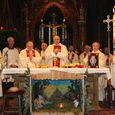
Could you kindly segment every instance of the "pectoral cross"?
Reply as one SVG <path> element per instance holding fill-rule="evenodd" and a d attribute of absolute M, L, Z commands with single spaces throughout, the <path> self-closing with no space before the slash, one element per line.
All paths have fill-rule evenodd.
<path fill-rule="evenodd" d="M 110 15 L 107 15 L 107 19 L 102 21 L 104 22 L 102 23 L 107 23 L 107 30 L 109 33 L 110 29 L 110 23 L 113 22 L 113 19 L 110 19 Z"/>

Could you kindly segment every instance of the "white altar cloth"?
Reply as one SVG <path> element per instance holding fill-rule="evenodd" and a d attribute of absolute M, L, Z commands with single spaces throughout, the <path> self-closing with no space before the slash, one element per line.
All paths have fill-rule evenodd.
<path fill-rule="evenodd" d="M 105 74 L 105 77 L 109 79 L 112 77 L 110 71 L 110 69 L 108 68 L 30 68 L 30 74 L 43 73 L 50 73 L 52 71 L 66 72 L 69 73 L 84 74 L 92 74 L 96 73 L 101 74 Z M 5 75 L 21 74 L 24 74 L 27 69 L 28 68 L 10 68 L 6 69 L 3 69 L 2 74 L 2 79 L 5 78 Z"/>
<path fill-rule="evenodd" d="M 35 74 L 33 75 L 40 74 L 45 74 L 46 72 L 46 76 L 49 72 L 50 74 L 52 71 L 56 72 L 60 72 L 64 73 L 62 72 L 73 74 L 84 74 L 82 75 L 89 74 L 101 74 L 108 79 L 109 79 L 113 76 L 111 76 L 109 68 L 30 68 L 30 73 L 31 75 Z M 27 68 L 7 68 L 6 70 L 6 68 L 2 70 L 2 75 L 1 73 L 2 79 L 3 79 L 10 75 L 20 75 L 25 73 L 26 70 L 27 72 Z M 0 91 L 1 95 L 0 93 L 0 96 L 2 96 L 2 91 Z M 84 104 L 83 103 L 83 108 L 84 108 Z M 1 80 L 0 82 L 2 83 Z M 39 75 L 38 77 L 40 77 Z M 84 113 L 84 109 L 83 110 Z"/>
<path fill-rule="evenodd" d="M 30 74 L 43 73 L 49 73 L 54 70 L 55 71 L 65 72 L 72 73 L 85 73 L 86 72 L 86 68 L 31 68 L 30 70 Z M 15 74 L 24 74 L 27 69 L 28 68 L 10 68 L 8 69 L 3 69 L 2 74 L 4 75 L 7 74 L 5 75 L 10 74 L 12 74 L 10 75 Z"/>
<path fill-rule="evenodd" d="M 109 68 L 30 68 L 30 74 L 45 73 L 47 73 L 45 74 L 52 72 L 50 71 L 65 72 L 69 73 L 84 74 L 93 74 L 97 73 L 95 74 L 99 73 L 97 74 L 103 74 L 100 76 L 105 77 L 108 79 L 112 78 Z M 1 76 L 0 81 L 0 98 L 2 95 L 2 82 L 1 78 L 3 79 L 7 77 L 7 75 L 22 74 L 24 74 L 27 69 L 28 68 L 6 68 L 2 70 L 1 74 L 0 78 Z"/>

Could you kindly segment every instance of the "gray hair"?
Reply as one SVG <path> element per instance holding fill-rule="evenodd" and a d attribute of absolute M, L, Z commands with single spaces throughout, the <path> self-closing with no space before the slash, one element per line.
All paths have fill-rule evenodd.
<path fill-rule="evenodd" d="M 15 40 L 14 37 L 10 36 L 7 38 L 7 42 L 9 42 L 10 39 Z"/>

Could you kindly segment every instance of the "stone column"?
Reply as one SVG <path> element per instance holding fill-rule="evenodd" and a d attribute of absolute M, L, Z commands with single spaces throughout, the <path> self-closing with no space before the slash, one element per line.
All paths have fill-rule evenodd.
<path fill-rule="evenodd" d="M 79 20 L 78 23 L 79 31 L 80 45 L 81 46 L 83 46 L 80 48 L 83 48 L 83 47 L 86 43 L 86 22 L 82 20 Z M 81 50 L 82 50 L 83 49 L 81 49 Z"/>
<path fill-rule="evenodd" d="M 26 28 L 25 33 L 26 31 L 26 41 L 29 41 L 30 39 L 30 30 L 29 26 L 30 28 L 30 23 L 31 21 L 29 19 L 29 13 L 27 5 L 24 10 L 25 20 L 25 24 Z"/>
<path fill-rule="evenodd" d="M 31 28 L 30 33 L 30 37 L 31 41 L 35 42 L 34 41 L 34 30 L 35 29 Z"/>
<path fill-rule="evenodd" d="M 85 14 L 83 6 L 81 6 L 80 9 L 80 14 L 78 22 L 79 33 L 79 37 L 81 42 L 80 41 L 80 45 L 81 47 L 82 45 L 81 50 L 84 50 L 82 49 L 83 47 L 86 43 L 86 27 Z"/>

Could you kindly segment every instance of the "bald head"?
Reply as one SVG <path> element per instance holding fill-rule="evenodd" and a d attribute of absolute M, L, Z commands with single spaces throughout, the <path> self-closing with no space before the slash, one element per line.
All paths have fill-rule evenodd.
<path fill-rule="evenodd" d="M 60 37 L 58 36 L 54 36 L 53 38 L 54 44 L 58 45 L 60 42 Z"/>
<path fill-rule="evenodd" d="M 32 50 L 34 46 L 33 42 L 32 41 L 28 41 L 26 44 L 26 48 L 29 50 Z"/>
<path fill-rule="evenodd" d="M 100 48 L 100 43 L 99 42 L 95 42 L 92 44 L 92 48 L 94 52 L 98 51 Z"/>

